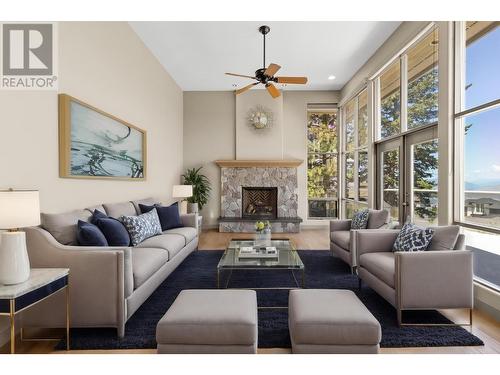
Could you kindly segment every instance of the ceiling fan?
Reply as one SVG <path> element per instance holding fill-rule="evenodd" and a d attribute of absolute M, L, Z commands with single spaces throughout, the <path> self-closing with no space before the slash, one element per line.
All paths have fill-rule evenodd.
<path fill-rule="evenodd" d="M 274 76 L 282 66 L 272 63 L 266 68 L 265 54 L 266 52 L 265 46 L 266 40 L 266 36 L 270 31 L 270 27 L 265 25 L 259 27 L 259 31 L 263 36 L 263 68 L 259 69 L 255 71 L 255 76 L 251 76 L 232 73 L 224 73 L 227 75 L 249 78 L 257 81 L 235 91 L 236 96 L 247 91 L 259 83 L 264 84 L 271 97 L 276 98 L 282 94 L 280 92 L 273 83 L 298 84 L 307 84 L 307 77 Z"/>

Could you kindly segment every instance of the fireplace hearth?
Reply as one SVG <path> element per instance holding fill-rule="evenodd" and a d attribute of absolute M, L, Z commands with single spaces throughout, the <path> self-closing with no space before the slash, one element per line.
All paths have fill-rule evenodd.
<path fill-rule="evenodd" d="M 242 187 L 242 218 L 267 219 L 275 219 L 277 215 L 278 190 L 277 187 Z"/>

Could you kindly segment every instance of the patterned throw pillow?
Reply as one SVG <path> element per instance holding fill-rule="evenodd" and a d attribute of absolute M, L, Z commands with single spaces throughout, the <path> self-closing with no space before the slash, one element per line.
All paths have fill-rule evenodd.
<path fill-rule="evenodd" d="M 351 224 L 351 229 L 366 229 L 368 222 L 369 212 L 368 208 L 364 210 L 358 211 L 358 212 L 354 214 Z"/>
<path fill-rule="evenodd" d="M 162 233 L 161 226 L 156 209 L 154 209 L 147 213 L 141 215 L 135 216 L 123 216 L 119 219 L 122 221 L 130 236 L 133 246 L 137 245 L 143 241 L 148 238 Z"/>
<path fill-rule="evenodd" d="M 404 251 L 404 252 L 425 251 L 428 247 L 431 241 L 434 234 L 434 230 L 430 228 L 422 228 L 415 225 L 411 223 L 405 223 L 398 235 L 394 243 L 393 248 L 393 252 Z"/>

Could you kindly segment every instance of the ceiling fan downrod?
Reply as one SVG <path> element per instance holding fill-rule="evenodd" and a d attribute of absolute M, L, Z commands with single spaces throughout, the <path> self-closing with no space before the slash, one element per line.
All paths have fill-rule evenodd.
<path fill-rule="evenodd" d="M 263 25 L 259 27 L 259 32 L 262 33 L 263 37 L 263 69 L 267 68 L 266 67 L 266 33 L 267 35 L 270 31 L 270 27 L 266 25 Z"/>

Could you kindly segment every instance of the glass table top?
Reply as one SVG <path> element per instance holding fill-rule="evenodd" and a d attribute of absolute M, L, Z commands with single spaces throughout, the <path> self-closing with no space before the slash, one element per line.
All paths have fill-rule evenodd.
<path fill-rule="evenodd" d="M 273 239 L 265 245 L 276 247 L 278 254 L 278 258 L 239 258 L 240 247 L 256 246 L 256 242 L 251 239 L 234 239 L 229 242 L 228 246 L 220 260 L 217 267 L 219 269 L 251 268 L 258 269 L 276 268 L 295 269 L 303 269 L 304 265 L 301 260 L 300 257 L 293 244 L 289 239 Z"/>

